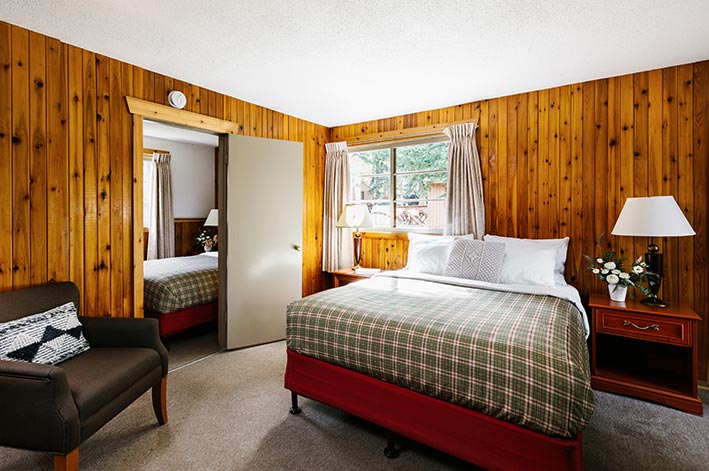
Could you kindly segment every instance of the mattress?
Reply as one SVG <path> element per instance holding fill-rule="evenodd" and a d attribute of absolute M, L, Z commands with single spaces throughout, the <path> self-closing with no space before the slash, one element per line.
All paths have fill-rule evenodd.
<path fill-rule="evenodd" d="M 218 258 L 210 254 L 201 254 L 196 256 L 178 257 L 144 261 L 144 304 L 145 310 L 161 313 L 169 313 L 178 311 L 191 307 L 216 301 L 218 297 Z"/>
<path fill-rule="evenodd" d="M 315 294 L 291 303 L 287 310 L 287 347 L 295 352 L 357 371 L 372 377 L 485 413 L 491 416 L 553 436 L 567 438 L 576 436 L 590 420 L 594 408 L 585 335 L 585 315 L 579 302 L 544 293 L 516 292 L 509 287 L 488 284 L 469 286 L 459 280 L 429 275 L 422 280 L 395 274 L 382 274 L 371 279 Z"/>

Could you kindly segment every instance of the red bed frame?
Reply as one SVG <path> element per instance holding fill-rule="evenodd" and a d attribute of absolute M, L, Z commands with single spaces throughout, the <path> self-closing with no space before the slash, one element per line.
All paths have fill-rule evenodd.
<path fill-rule="evenodd" d="M 293 413 L 298 413 L 297 394 L 313 399 L 349 413 L 380 426 L 392 432 L 429 446 L 489 470 L 583 470 L 581 433 L 572 439 L 556 438 L 441 400 L 322 361 L 287 350 L 287 363 L 284 386 L 293 393 Z"/>
<path fill-rule="evenodd" d="M 161 337 L 168 337 L 184 331 L 190 328 L 218 320 L 218 302 L 207 303 L 171 313 L 161 313 L 150 311 L 145 311 L 145 317 L 156 318 L 159 323 L 159 332 Z"/>

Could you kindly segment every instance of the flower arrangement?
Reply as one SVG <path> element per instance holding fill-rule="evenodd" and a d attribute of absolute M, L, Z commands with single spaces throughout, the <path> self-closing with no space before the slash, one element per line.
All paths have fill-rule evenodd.
<path fill-rule="evenodd" d="M 630 271 L 625 271 L 623 265 L 625 261 L 625 257 L 617 257 L 616 252 L 610 251 L 600 257 L 593 259 L 587 256 L 586 257 L 591 263 L 587 268 L 601 280 L 613 286 L 613 291 L 622 286 L 626 287 L 631 286 L 639 289 L 647 295 L 650 291 L 644 286 L 639 284 L 645 277 L 647 273 L 647 265 L 640 256 L 634 261 Z"/>
<path fill-rule="evenodd" d="M 196 239 L 197 243 L 202 246 L 203 246 L 205 251 L 217 250 L 218 239 L 218 235 L 212 235 L 205 230 L 203 230 Z"/>
<path fill-rule="evenodd" d="M 618 257 L 615 251 L 609 250 L 602 256 L 594 258 L 587 255 L 583 255 L 590 263 L 587 269 L 589 270 L 601 280 L 609 284 L 609 292 L 614 293 L 621 287 L 627 288 L 629 286 L 640 289 L 645 295 L 649 295 L 649 289 L 639 283 L 651 274 L 647 272 L 648 265 L 644 262 L 642 256 L 633 261 L 630 271 L 626 271 L 623 266 L 626 260 L 624 257 Z M 603 233 L 598 240 L 597 245 L 602 248 Z M 623 292 L 622 296 L 624 300 L 625 295 Z"/>

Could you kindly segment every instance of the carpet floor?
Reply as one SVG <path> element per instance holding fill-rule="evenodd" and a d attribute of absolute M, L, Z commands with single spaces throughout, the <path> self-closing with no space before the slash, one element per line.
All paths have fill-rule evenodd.
<path fill-rule="evenodd" d="M 470 465 L 416 443 L 404 442 L 404 450 L 398 460 L 384 458 L 385 431 L 349 415 L 307 399 L 301 399 L 302 415 L 289 415 L 290 395 L 283 387 L 285 344 L 281 342 L 233 352 L 215 353 L 216 337 L 212 331 L 196 336 L 170 341 L 171 372 L 168 383 L 168 425 L 159 428 L 153 414 L 150 394 L 144 395 L 80 446 L 80 469 L 85 470 L 396 470 L 456 470 L 471 469 Z M 705 417 L 697 417 L 639 400 L 596 392 L 596 414 L 584 434 L 584 461 L 586 470 L 709 470 L 709 410 L 705 409 Z M 0 470 L 52 470 L 52 459 L 49 455 L 0 447 Z M 709 394 L 703 391 L 704 402 L 709 404 Z"/>

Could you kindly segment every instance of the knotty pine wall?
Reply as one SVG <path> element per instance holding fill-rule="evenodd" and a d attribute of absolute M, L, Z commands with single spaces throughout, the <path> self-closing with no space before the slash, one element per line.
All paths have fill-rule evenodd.
<path fill-rule="evenodd" d="M 479 120 L 477 139 L 483 170 L 487 233 L 517 237 L 554 238 L 567 236 L 571 238 L 566 271 L 567 280 L 579 288 L 584 295 L 605 289 L 586 269 L 582 254 L 601 253 L 595 246 L 598 234 L 610 232 L 627 196 L 674 195 L 698 235 L 694 237 L 663 239 L 659 244 L 665 256 L 665 275 L 661 295 L 674 300 L 680 298 L 691 305 L 705 320 L 700 323 L 700 378 L 707 380 L 709 363 L 708 244 L 707 184 L 709 152 L 709 61 L 695 63 L 475 102 L 456 106 L 332 128 L 330 141 L 342 141 L 364 135 L 395 130 L 411 130 L 412 135 L 421 126 L 465 120 Z M 396 268 L 405 262 L 406 243 L 386 236 L 378 240 L 371 232 L 363 245 L 363 261 L 382 268 Z M 630 259 L 644 254 L 648 242 L 645 238 L 609 237 L 610 244 Z"/>
<path fill-rule="evenodd" d="M 84 313 L 91 315 L 129 317 L 133 315 L 132 218 L 132 120 L 123 98 L 127 95 L 166 105 L 169 90 L 181 90 L 188 98 L 187 110 L 240 123 L 245 135 L 300 141 L 304 144 L 303 294 L 319 291 L 324 284 L 321 270 L 322 188 L 324 169 L 324 147 L 328 134 L 327 128 L 208 90 L 76 47 L 4 22 L 0 22 L 0 217 L 0 291 L 53 281 L 72 280 L 80 287 Z"/>
<path fill-rule="evenodd" d="M 196 239 L 202 231 L 205 218 L 200 219 L 188 218 L 183 218 L 179 219 L 175 219 L 175 257 L 193 255 L 203 251 L 196 241 Z"/>

